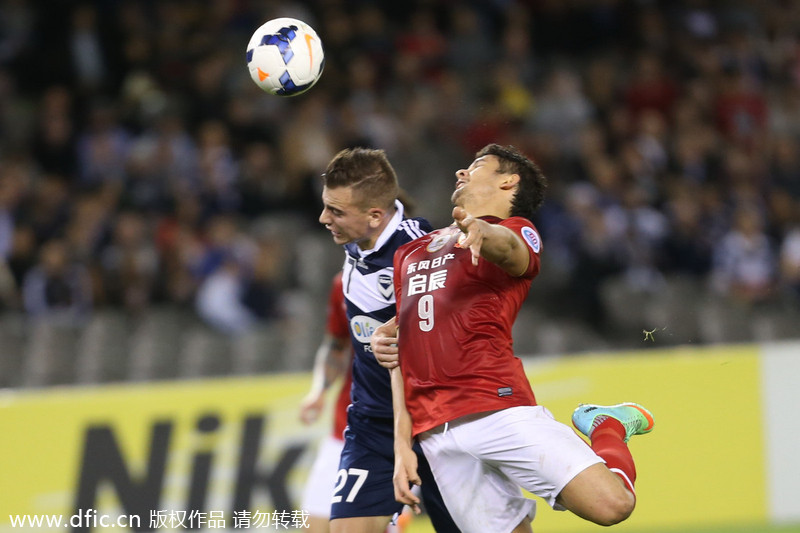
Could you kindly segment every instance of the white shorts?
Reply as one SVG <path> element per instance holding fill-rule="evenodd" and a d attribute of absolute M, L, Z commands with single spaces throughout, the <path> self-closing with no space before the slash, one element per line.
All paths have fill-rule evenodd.
<path fill-rule="evenodd" d="M 459 528 L 465 533 L 493 531 L 499 533 L 510 532 L 527 516 L 531 521 L 535 514 L 535 501 L 523 496 L 520 487 L 544 499 L 552 507 L 556 508 L 555 501 L 562 489 L 580 472 L 592 465 L 604 462 L 570 427 L 555 420 L 550 411 L 541 406 L 523 406 L 465 416 L 421 434 L 419 439 L 446 505 Z"/>
<path fill-rule="evenodd" d="M 340 457 L 344 442 L 330 435 L 322 440 L 318 447 L 317 454 L 306 481 L 302 499 L 301 510 L 308 512 L 309 516 L 329 518 L 330 514 L 333 491 L 338 472 Z"/>

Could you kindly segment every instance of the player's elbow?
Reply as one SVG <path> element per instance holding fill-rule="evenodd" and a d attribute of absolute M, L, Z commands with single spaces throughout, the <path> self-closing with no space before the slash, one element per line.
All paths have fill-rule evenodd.
<path fill-rule="evenodd" d="M 517 254 L 508 254 L 502 262 L 498 262 L 498 265 L 511 276 L 518 277 L 524 275 L 528 270 L 529 262 L 529 258 L 527 255 Z"/>
<path fill-rule="evenodd" d="M 504 251 L 503 256 L 503 262 L 500 266 L 509 274 L 516 277 L 524 275 L 528 269 L 530 258 L 527 247 L 515 234 L 507 241 L 507 247 Z"/>

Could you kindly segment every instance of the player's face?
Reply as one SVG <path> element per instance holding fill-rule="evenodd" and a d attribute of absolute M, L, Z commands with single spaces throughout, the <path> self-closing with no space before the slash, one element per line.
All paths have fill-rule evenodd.
<path fill-rule="evenodd" d="M 471 206 L 480 204 L 484 199 L 492 196 L 497 189 L 502 175 L 498 172 L 499 166 L 499 160 L 494 155 L 487 155 L 474 160 L 468 168 L 458 170 L 455 175 L 457 179 L 456 187 L 451 197 L 451 201 L 455 205 L 463 207 L 469 211 Z"/>
<path fill-rule="evenodd" d="M 352 187 L 340 187 L 332 189 L 325 187 L 322 194 L 323 208 L 318 221 L 325 226 L 331 233 L 335 243 L 340 245 L 352 242 L 360 243 L 369 239 L 371 232 L 371 216 L 369 210 L 364 209 L 354 202 Z"/>

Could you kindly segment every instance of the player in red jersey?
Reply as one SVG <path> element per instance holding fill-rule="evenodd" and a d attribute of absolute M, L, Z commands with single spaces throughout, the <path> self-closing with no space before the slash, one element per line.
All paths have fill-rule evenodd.
<path fill-rule="evenodd" d="M 394 259 L 397 317 L 377 329 L 372 338 L 372 349 L 380 363 L 391 369 L 395 420 L 395 497 L 401 502 L 415 506 L 419 500 L 408 488 L 419 481 L 411 445 L 418 438 L 450 513 L 462 532 L 530 532 L 536 501 L 522 497 L 520 486 L 544 499 L 555 508 L 569 510 L 592 522 L 608 526 L 626 519 L 634 509 L 635 466 L 626 442 L 633 435 L 649 432 L 653 425 L 652 415 L 639 405 L 581 406 L 574 412 L 573 423 L 591 439 L 591 448 L 569 427 L 556 421 L 545 407 L 538 406 L 520 360 L 514 354 L 510 330 L 540 266 L 541 240 L 530 219 L 543 201 L 546 180 L 536 165 L 513 147 L 490 145 L 479 152 L 469 168 L 457 171 L 452 226 L 431 233 L 399 248 Z"/>
<path fill-rule="evenodd" d="M 327 533 L 329 529 L 330 505 L 334 485 L 337 475 L 340 455 L 344 444 L 343 435 L 346 426 L 347 410 L 350 400 L 352 350 L 348 323 L 346 315 L 342 285 L 342 274 L 340 270 L 333 280 L 329 295 L 326 316 L 326 332 L 316 354 L 311 388 L 301 403 L 300 418 L 305 424 L 311 424 L 317 420 L 324 409 L 326 394 L 331 385 L 343 377 L 343 381 L 339 391 L 333 413 L 333 430 L 320 444 L 305 486 L 301 508 L 309 513 L 308 526 L 309 533 Z"/>

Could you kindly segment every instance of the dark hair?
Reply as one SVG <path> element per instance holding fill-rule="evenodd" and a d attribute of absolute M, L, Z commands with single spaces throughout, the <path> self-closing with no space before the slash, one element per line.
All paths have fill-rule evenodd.
<path fill-rule="evenodd" d="M 495 144 L 489 144 L 476 153 L 475 159 L 491 154 L 499 159 L 499 172 L 506 174 L 518 174 L 520 178 L 512 203 L 510 215 L 523 217 L 531 219 L 544 202 L 545 191 L 547 187 L 547 180 L 539 167 L 531 160 L 514 147 Z"/>
<path fill-rule="evenodd" d="M 365 209 L 374 206 L 390 209 L 394 209 L 394 202 L 400 191 L 396 174 L 388 160 L 383 150 L 356 147 L 342 150 L 331 160 L 322 176 L 323 185 L 330 189 L 345 187 L 352 187 L 354 202 Z"/>

